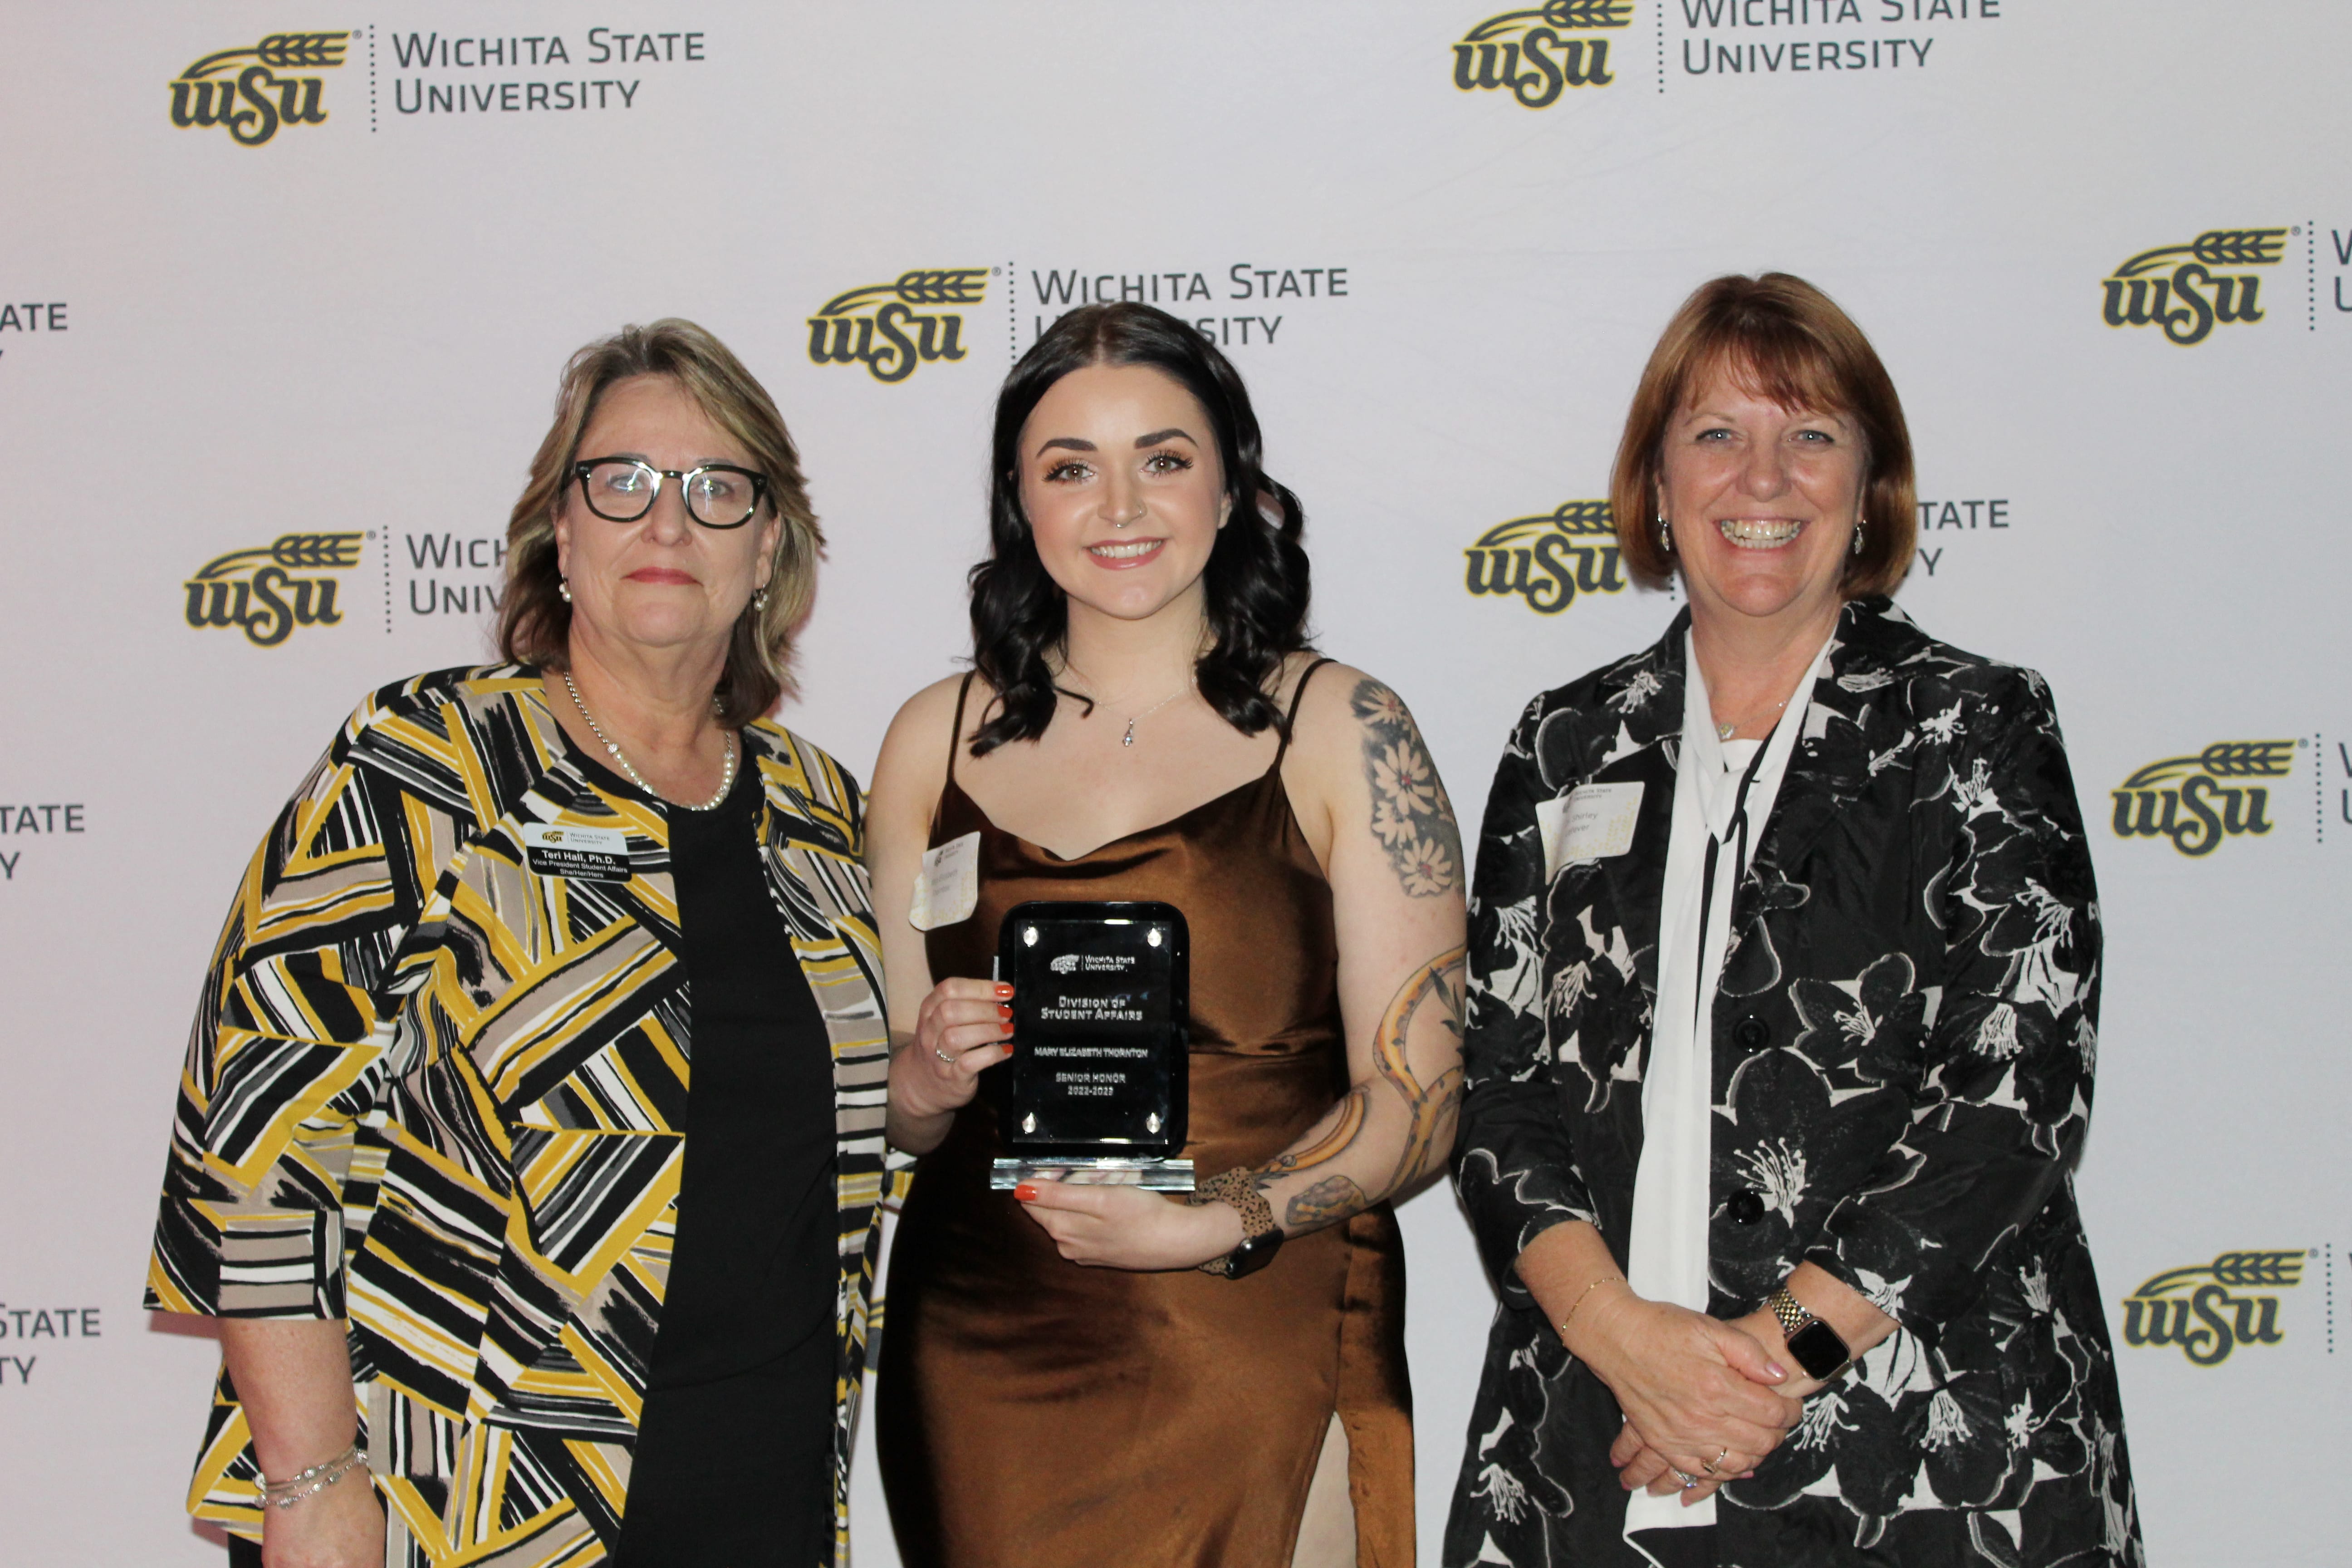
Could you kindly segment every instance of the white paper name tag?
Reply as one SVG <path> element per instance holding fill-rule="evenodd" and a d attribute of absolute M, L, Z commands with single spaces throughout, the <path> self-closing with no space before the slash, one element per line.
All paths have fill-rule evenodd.
<path fill-rule="evenodd" d="M 633 874 L 625 833 L 621 829 L 587 827 L 543 823 L 525 823 L 518 829 L 525 847 L 529 868 L 535 874 L 593 880 L 627 881 Z"/>
<path fill-rule="evenodd" d="M 1538 804 L 1538 822 L 1543 842 L 1547 881 L 1567 865 L 1625 854 L 1632 847 L 1645 784 L 1641 781 L 1581 785 L 1565 797 Z"/>
<path fill-rule="evenodd" d="M 927 851 L 914 884 L 908 919 L 915 929 L 926 931 L 963 921 L 972 914 L 977 905 L 980 833 L 973 831 Z"/>

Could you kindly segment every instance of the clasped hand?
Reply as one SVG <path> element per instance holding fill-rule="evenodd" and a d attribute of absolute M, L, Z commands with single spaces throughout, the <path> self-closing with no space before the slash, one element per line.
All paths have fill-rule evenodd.
<path fill-rule="evenodd" d="M 1811 1386 L 1778 1363 L 1757 1335 L 1739 1326 L 1668 1303 L 1651 1301 L 1622 1289 L 1586 1307 L 1579 1353 L 1615 1395 L 1626 1420 L 1610 1453 L 1626 1489 L 1645 1488 L 1657 1496 L 1680 1492 L 1687 1504 L 1710 1495 L 1724 1481 L 1745 1477 L 1778 1446 L 1803 1411 L 1799 1391 Z M 1675 1472 L 1697 1479 L 1698 1485 L 1685 1488 Z"/>

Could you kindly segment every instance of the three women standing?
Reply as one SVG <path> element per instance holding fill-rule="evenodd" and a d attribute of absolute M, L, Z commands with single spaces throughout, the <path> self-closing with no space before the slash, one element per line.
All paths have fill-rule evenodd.
<path fill-rule="evenodd" d="M 222 940 L 190 1049 L 150 1301 L 222 1318 L 226 1365 L 194 1501 L 268 1564 L 827 1562 L 836 1549 L 883 1163 L 886 994 L 887 1138 L 921 1164 L 898 1236 L 880 1449 L 901 1557 L 911 1565 L 1411 1563 L 1412 1444 L 1395 1195 L 1454 1155 L 1457 1186 L 1502 1297 L 1444 1549 L 1448 1563 L 2141 1563 L 2110 1348 L 2070 1183 L 2087 1117 L 2100 973 L 2096 899 L 2053 712 L 2041 679 L 1928 639 L 1886 601 L 1911 552 L 1910 448 L 1894 388 L 1861 333 L 1816 289 L 1772 274 L 1703 288 L 1670 325 L 1636 394 L 1612 494 L 1627 562 L 1690 600 L 1658 645 L 1536 699 L 1512 736 L 1486 817 L 1464 996 L 1463 860 L 1451 810 L 1410 714 L 1378 680 L 1311 655 L 1298 503 L 1262 471 L 1257 425 L 1233 367 L 1183 322 L 1134 304 L 1072 311 L 1016 364 L 996 410 L 990 558 L 972 572 L 973 669 L 908 701 L 883 746 L 869 841 L 855 781 L 769 721 L 820 543 L 782 420 L 726 350 L 684 322 L 631 331 L 577 356 L 512 527 L 504 667 L 416 677 L 363 702 L 258 852 Z M 1007 1056 L 1006 990 L 987 977 L 1004 912 L 1028 899 L 1162 900 L 1187 912 L 1194 949 L 1191 1146 L 1205 1202 L 1042 1181 L 992 1193 L 993 1117 L 978 1079 Z M 969 854 L 964 896 L 920 883 L 930 850 Z"/>
<path fill-rule="evenodd" d="M 1451 1145 L 1458 1075 L 1461 858 L 1451 810 L 1411 717 L 1386 686 L 1307 649 L 1307 574 L 1297 501 L 1262 471 L 1257 425 L 1233 367 L 1192 328 L 1150 307 L 1119 303 L 1071 311 L 1022 357 L 999 399 L 992 465 L 992 556 L 971 574 L 975 671 L 919 693 L 894 721 L 875 774 L 871 863 L 891 990 L 890 1140 L 921 1158 L 893 1248 L 888 1346 L 877 1383 L 880 1457 L 901 1559 L 911 1566 L 1409 1564 L 1413 1553 L 1410 1399 L 1403 1352 L 1402 1246 L 1386 1199 L 1441 1166 Z M 1188 1205 L 1137 1189 L 1036 1182 L 1010 1194 L 988 1188 L 996 1130 L 978 1075 L 1006 1058 L 1008 990 L 989 980 L 1004 912 L 1025 900 L 1163 900 L 1187 915 L 1192 942 L 1191 1137 L 1207 1202 Z M 928 931 L 908 923 L 926 851 L 970 841 L 977 895 L 927 897 Z"/>

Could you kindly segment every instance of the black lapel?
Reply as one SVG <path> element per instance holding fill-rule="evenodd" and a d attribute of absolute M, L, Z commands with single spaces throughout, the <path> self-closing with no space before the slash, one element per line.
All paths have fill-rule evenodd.
<path fill-rule="evenodd" d="M 1791 756 L 1741 894 L 1744 902 L 1758 895 L 1760 868 L 1769 866 L 1783 876 L 1797 867 L 1827 826 L 1860 798 L 1871 777 L 1870 710 L 1896 693 L 1891 633 L 1898 624 L 1885 618 L 1886 600 L 1873 598 L 1851 602 L 1843 609 L 1828 668 L 1813 690 L 1798 744 Z"/>
<path fill-rule="evenodd" d="M 1637 977 L 1645 993 L 1655 996 L 1658 929 L 1664 871 L 1672 826 L 1679 739 L 1653 742 L 1604 766 L 1588 781 L 1595 784 L 1638 783 L 1643 786 L 1633 841 L 1627 852 L 1597 862 L 1604 875 L 1615 924 L 1632 948 Z"/>
<path fill-rule="evenodd" d="M 1621 693 L 1655 685 L 1643 703 L 1621 714 L 1603 754 L 1619 753 L 1591 774 L 1585 782 L 1602 784 L 1637 782 L 1643 785 L 1633 844 L 1627 853 L 1600 860 L 1616 924 L 1633 951 L 1638 982 L 1654 1003 L 1657 988 L 1657 942 L 1664 879 L 1672 825 L 1685 699 L 1685 647 L 1688 611 L 1684 609 L 1643 659 L 1627 667 L 1624 680 L 1604 683 L 1603 705 L 1614 713 L 1608 689 L 1612 682 Z"/>

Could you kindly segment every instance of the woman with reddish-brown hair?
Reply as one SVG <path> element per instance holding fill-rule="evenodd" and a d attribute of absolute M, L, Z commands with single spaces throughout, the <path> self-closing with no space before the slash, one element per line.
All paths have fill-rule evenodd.
<path fill-rule="evenodd" d="M 1473 889 L 1457 1188 L 1501 1297 L 1444 1545 L 1446 1564 L 2143 1563 L 2110 1342 L 2072 1186 L 2090 1103 L 2101 948 L 2092 868 L 2051 700 L 2041 677 L 1934 641 L 1889 602 L 1913 555 L 1915 498 L 1910 441 L 1892 381 L 1860 330 L 1817 288 L 1777 273 L 1712 280 L 1678 310 L 1644 370 L 1619 449 L 1611 495 L 1624 560 L 1643 583 L 1678 582 L 1687 604 L 1655 645 L 1535 698 L 1512 733 L 1488 803 Z"/>

